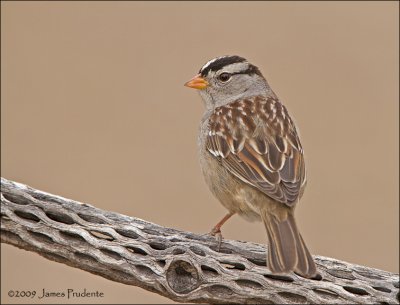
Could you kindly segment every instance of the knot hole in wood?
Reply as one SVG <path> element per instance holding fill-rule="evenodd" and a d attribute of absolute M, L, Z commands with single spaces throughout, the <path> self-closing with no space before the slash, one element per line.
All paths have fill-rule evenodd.
<path fill-rule="evenodd" d="M 199 275 L 197 269 L 189 262 L 185 261 L 181 259 L 178 259 L 171 262 L 167 270 L 166 277 L 168 285 L 177 293 L 184 294 L 191 292 L 199 286 Z"/>

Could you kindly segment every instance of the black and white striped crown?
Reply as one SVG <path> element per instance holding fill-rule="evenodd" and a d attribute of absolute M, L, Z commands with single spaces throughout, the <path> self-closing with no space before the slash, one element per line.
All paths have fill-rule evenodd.
<path fill-rule="evenodd" d="M 209 61 L 201 68 L 199 72 L 202 76 L 206 76 L 211 71 L 215 72 L 229 65 L 237 63 L 247 63 L 247 67 L 246 70 L 245 70 L 240 73 L 249 74 L 257 74 L 261 76 L 262 76 L 261 73 L 257 67 L 249 63 L 248 62 L 245 58 L 235 55 L 226 55 L 224 56 L 218 57 L 213 59 Z"/>

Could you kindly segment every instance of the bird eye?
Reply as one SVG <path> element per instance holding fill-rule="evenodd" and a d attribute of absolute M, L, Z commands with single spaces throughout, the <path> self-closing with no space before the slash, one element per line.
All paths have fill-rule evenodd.
<path fill-rule="evenodd" d="M 231 74 L 224 72 L 225 73 L 221 73 L 218 77 L 219 80 L 223 82 L 228 82 L 226 81 L 230 80 L 231 76 Z"/>

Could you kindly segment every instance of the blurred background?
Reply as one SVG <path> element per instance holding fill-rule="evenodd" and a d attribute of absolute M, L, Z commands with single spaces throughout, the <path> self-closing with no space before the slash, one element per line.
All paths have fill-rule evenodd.
<path fill-rule="evenodd" d="M 48 192 L 95 205 L 99 208 L 134 216 L 165 226 L 204 234 L 224 215 L 225 210 L 209 192 L 201 175 L 197 153 L 197 132 L 204 105 L 197 93 L 183 86 L 209 59 L 226 54 L 241 55 L 260 68 L 274 90 L 286 105 L 299 126 L 308 169 L 308 186 L 296 212 L 300 229 L 312 253 L 399 273 L 399 170 L 399 39 L 399 2 L 1 2 L 1 176 Z M 174 303 L 167 299 L 138 288 L 112 282 L 91 274 L 47 260 L 36 254 L 1 244 L 1 303 L 27 303 L 26 299 L 8 298 L 7 290 L 61 291 L 69 288 L 104 292 L 104 298 L 68 300 L 64 298 L 30 299 L 34 303 Z M 224 238 L 266 243 L 266 235 L 262 223 L 249 223 L 236 216 L 223 227 Z"/>

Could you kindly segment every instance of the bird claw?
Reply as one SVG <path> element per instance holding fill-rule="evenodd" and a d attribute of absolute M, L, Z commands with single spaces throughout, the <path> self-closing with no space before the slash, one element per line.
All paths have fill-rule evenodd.
<path fill-rule="evenodd" d="M 216 240 L 218 244 L 217 248 L 217 252 L 220 252 L 222 242 L 223 238 L 222 234 L 220 229 L 214 228 L 210 231 L 210 232 L 202 234 L 201 236 L 211 236 L 215 237 Z"/>
<path fill-rule="evenodd" d="M 218 243 L 217 251 L 220 252 L 222 240 L 223 238 L 221 231 L 221 228 L 224 223 L 232 216 L 236 213 L 234 212 L 230 212 L 227 214 L 216 224 L 208 235 L 214 236 L 216 239 L 216 240 Z"/>
<path fill-rule="evenodd" d="M 209 234 L 212 236 L 216 237 L 215 238 L 218 243 L 217 251 L 220 252 L 222 240 L 223 238 L 221 230 L 217 228 L 213 228 Z"/>

